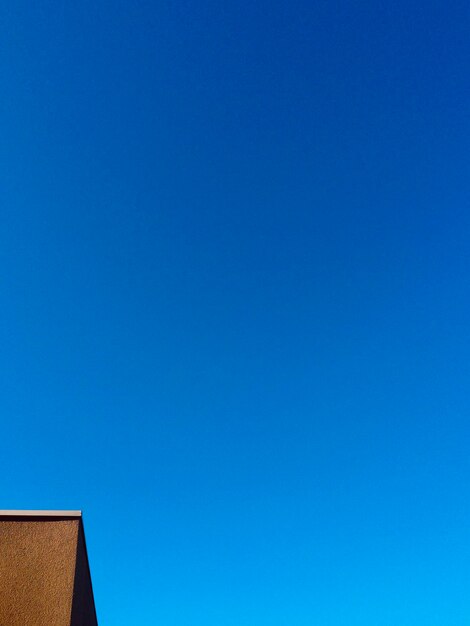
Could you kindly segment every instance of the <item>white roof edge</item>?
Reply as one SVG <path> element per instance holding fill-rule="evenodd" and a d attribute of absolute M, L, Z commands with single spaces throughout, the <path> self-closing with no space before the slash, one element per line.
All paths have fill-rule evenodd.
<path fill-rule="evenodd" d="M 0 517 L 10 516 L 21 517 L 81 517 L 83 513 L 79 510 L 11 510 L 0 510 Z"/>

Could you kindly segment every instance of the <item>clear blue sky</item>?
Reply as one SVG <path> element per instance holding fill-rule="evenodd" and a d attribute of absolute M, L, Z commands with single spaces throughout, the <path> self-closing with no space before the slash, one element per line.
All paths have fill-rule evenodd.
<path fill-rule="evenodd" d="M 0 256 L 0 420 L 1 508 L 83 508 L 100 626 L 462 626 L 470 621 L 470 71 L 470 15 L 467 1 L 186 1 L 82 0 L 78 2 L 6 0 L 1 7 L 0 46 Z"/>

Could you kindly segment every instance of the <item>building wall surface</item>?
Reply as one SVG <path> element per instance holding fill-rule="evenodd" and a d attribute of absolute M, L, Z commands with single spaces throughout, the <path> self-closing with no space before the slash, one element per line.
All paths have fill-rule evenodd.
<path fill-rule="evenodd" d="M 97 626 L 82 527 L 80 519 L 60 520 L 6 520 L 0 518 L 0 626 Z"/>

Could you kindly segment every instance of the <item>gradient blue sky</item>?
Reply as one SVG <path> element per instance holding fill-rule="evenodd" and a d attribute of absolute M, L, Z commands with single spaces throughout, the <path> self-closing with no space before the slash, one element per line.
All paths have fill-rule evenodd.
<path fill-rule="evenodd" d="M 83 508 L 100 626 L 467 626 L 470 619 L 470 152 L 470 17 L 468 1 L 310 1 L 42 1 L 3 1 L 0 25 L 0 255 L 0 422 L 1 508 Z"/>

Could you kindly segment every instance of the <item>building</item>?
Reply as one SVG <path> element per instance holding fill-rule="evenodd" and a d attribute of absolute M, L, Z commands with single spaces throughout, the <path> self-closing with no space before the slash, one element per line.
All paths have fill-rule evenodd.
<path fill-rule="evenodd" d="M 97 626 L 97 621 L 81 511 L 0 511 L 0 626 Z"/>

